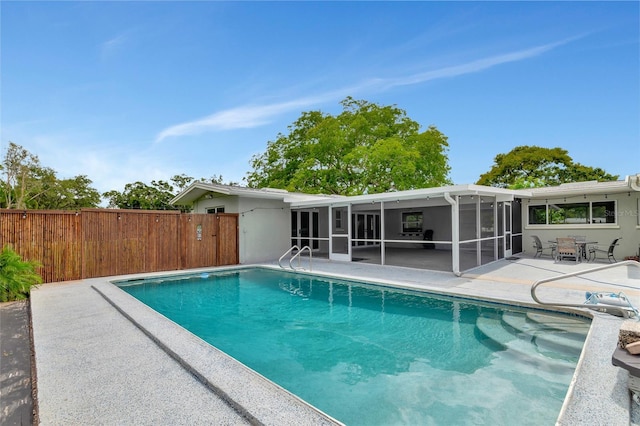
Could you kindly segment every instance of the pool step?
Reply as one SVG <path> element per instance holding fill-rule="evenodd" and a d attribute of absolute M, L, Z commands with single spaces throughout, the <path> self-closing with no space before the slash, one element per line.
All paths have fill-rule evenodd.
<path fill-rule="evenodd" d="M 502 316 L 502 322 L 507 326 L 506 328 L 520 338 L 529 340 L 537 346 L 540 351 L 547 352 L 558 352 L 572 356 L 579 357 L 588 331 L 588 325 L 575 321 L 572 323 L 550 316 L 547 318 L 537 317 L 541 322 L 532 320 L 526 315 L 514 312 L 505 312 Z M 561 321 L 561 328 L 557 328 L 556 321 Z"/>
<path fill-rule="evenodd" d="M 493 344 L 497 344 L 506 350 L 508 354 L 517 358 L 521 361 L 533 364 L 546 371 L 564 371 L 575 368 L 575 363 L 580 354 L 588 328 L 583 321 L 567 320 L 553 316 L 536 316 L 530 319 L 525 313 L 505 312 L 502 316 L 494 317 L 479 317 L 475 324 L 479 332 Z"/>
<path fill-rule="evenodd" d="M 581 318 L 577 317 L 552 315 L 539 312 L 530 312 L 525 315 L 529 321 L 542 324 L 550 328 L 570 333 L 574 333 L 580 336 L 583 336 L 587 334 L 591 326 L 591 321 L 585 318 Z"/>

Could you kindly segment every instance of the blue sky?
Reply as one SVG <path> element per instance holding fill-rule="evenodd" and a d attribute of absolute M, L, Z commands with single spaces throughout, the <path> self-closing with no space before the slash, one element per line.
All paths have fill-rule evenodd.
<path fill-rule="evenodd" d="M 624 176 L 640 172 L 640 17 L 639 2 L 128 2 L 1 2 L 0 6 L 1 32 L 1 89 L 0 145 L 3 155 L 10 141 L 22 145 L 63 178 L 86 174 L 99 191 L 122 190 L 126 183 L 164 179 L 183 173 L 196 178 L 222 175 L 225 179 L 240 182 L 250 169 L 251 156 L 260 153 L 304 111 L 317 110 L 337 115 L 341 110 L 340 101 L 348 96 L 384 105 L 397 105 L 425 128 L 433 124 L 449 138 L 450 177 L 457 184 L 473 183 L 492 166 L 494 157 L 522 144 L 565 148 L 574 161 Z"/>

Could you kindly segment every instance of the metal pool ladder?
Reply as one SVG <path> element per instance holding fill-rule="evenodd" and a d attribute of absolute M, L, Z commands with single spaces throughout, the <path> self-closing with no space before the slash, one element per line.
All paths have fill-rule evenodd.
<path fill-rule="evenodd" d="M 312 269 L 312 252 L 309 246 L 304 246 L 300 249 L 297 245 L 294 245 L 290 248 L 279 258 L 278 263 L 281 268 L 286 269 L 282 262 L 285 257 L 290 254 L 295 250 L 299 250 L 289 259 L 289 268 L 293 270 L 306 270 L 301 267 L 300 256 L 305 250 L 309 252 L 309 271 L 313 270 Z M 293 262 L 297 257 L 298 263 L 297 267 L 293 266 Z"/>
<path fill-rule="evenodd" d="M 640 312 L 631 303 L 627 297 L 621 292 L 617 293 L 609 293 L 603 292 L 587 293 L 587 300 L 581 304 L 573 304 L 546 302 L 541 301 L 536 295 L 536 290 L 538 286 L 545 283 L 571 277 L 613 268 L 623 266 L 632 266 L 640 269 L 640 262 L 630 260 L 593 268 L 586 270 L 574 272 L 538 280 L 532 284 L 531 293 L 533 300 L 542 305 L 561 307 L 572 307 L 589 308 L 593 310 L 627 318 L 635 317 L 640 320 Z"/>

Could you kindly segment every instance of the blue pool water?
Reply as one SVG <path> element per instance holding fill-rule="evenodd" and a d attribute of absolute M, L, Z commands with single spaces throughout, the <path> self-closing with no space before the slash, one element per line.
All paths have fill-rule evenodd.
<path fill-rule="evenodd" d="M 125 291 L 198 336 L 347 425 L 407 425 L 492 424 L 554 424 L 559 412 L 578 359 L 588 325 L 585 320 L 568 316 L 556 316 L 466 300 L 427 296 L 422 293 L 259 268 L 251 268 L 212 274 L 158 278 L 117 284 Z"/>

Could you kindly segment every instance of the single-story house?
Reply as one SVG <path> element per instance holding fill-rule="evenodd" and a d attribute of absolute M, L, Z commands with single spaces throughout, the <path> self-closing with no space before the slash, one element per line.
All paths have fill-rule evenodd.
<path fill-rule="evenodd" d="M 617 259 L 640 254 L 640 173 L 619 181 L 570 183 L 552 187 L 513 190 L 468 184 L 346 197 L 298 193 L 268 188 L 259 189 L 195 182 L 174 198 L 171 203 L 191 206 L 194 213 L 239 213 L 239 260 L 244 264 L 277 259 L 294 245 L 300 248 L 308 246 L 314 256 L 340 261 L 372 263 L 447 271 L 460 272 L 523 252 L 533 252 L 532 236 L 536 235 L 544 242 L 553 241 L 558 237 L 577 235 L 605 250 L 614 239 L 622 237 L 615 249 Z"/>

